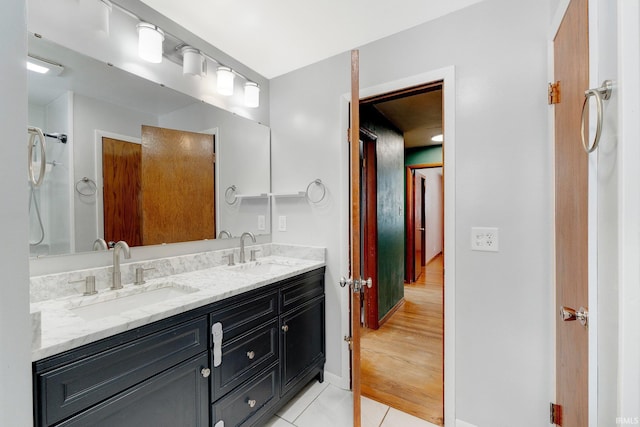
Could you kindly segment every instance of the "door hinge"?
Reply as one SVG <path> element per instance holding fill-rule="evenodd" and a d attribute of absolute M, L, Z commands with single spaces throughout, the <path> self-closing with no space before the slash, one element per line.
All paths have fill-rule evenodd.
<path fill-rule="evenodd" d="M 352 349 L 353 340 L 351 336 L 345 336 L 344 339 L 344 341 L 348 343 L 349 347 L 350 352 Z"/>
<path fill-rule="evenodd" d="M 561 94 L 560 81 L 555 82 L 557 83 L 549 83 L 548 90 L 548 104 L 551 105 L 560 103 L 561 99 Z"/>
<path fill-rule="evenodd" d="M 349 144 L 351 141 L 351 130 L 349 127 L 347 130 L 347 140 Z"/>
<path fill-rule="evenodd" d="M 562 406 L 557 404 L 551 403 L 550 406 L 550 423 L 555 425 L 562 426 Z"/>

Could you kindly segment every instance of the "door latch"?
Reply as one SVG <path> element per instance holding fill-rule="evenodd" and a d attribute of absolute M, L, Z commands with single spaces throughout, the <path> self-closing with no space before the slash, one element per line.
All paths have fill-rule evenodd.
<path fill-rule="evenodd" d="M 584 307 L 580 307 L 577 311 L 569 307 L 561 306 L 560 309 L 560 315 L 563 321 L 573 321 L 578 320 L 583 326 L 588 327 L 588 311 Z"/>

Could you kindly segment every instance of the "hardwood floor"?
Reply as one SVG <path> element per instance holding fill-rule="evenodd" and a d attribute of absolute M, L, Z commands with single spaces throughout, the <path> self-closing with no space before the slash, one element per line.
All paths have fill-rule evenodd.
<path fill-rule="evenodd" d="M 443 331 L 443 257 L 441 253 L 424 267 L 421 275 L 415 283 L 405 285 L 405 302 L 391 318 L 378 330 L 362 329 L 361 344 L 361 373 L 362 395 L 418 417 L 438 425 L 443 425 Z"/>

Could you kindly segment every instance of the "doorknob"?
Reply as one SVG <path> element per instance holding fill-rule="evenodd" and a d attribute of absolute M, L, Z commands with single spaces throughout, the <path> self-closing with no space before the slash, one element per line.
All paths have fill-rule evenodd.
<path fill-rule="evenodd" d="M 567 307 L 561 306 L 560 311 L 560 315 L 563 321 L 573 321 L 578 320 L 585 328 L 588 324 L 588 311 L 584 307 L 580 307 L 577 311 L 571 308 Z"/>

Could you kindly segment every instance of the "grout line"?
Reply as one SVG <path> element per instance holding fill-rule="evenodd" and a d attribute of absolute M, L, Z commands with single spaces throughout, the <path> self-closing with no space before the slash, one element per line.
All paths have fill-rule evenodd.
<path fill-rule="evenodd" d="M 310 402 L 309 403 L 300 413 L 293 421 L 292 424 L 296 427 L 298 426 L 295 423 L 304 413 L 311 405 L 313 403 L 320 397 L 320 395 L 324 393 L 328 388 L 330 384 L 327 384 L 319 394 Z"/>

